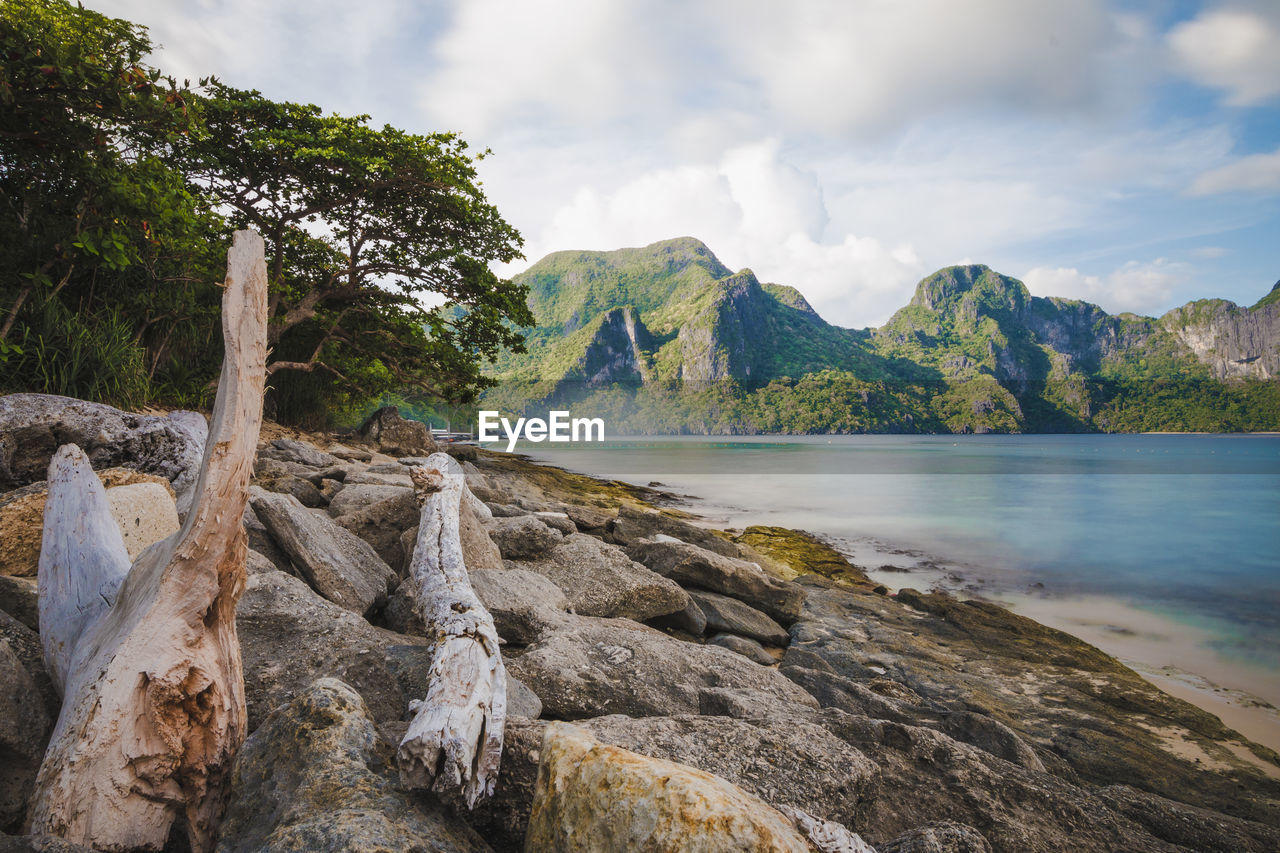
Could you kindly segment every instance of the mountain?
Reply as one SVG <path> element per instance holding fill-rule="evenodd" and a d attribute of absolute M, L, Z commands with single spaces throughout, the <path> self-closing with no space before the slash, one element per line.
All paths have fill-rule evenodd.
<path fill-rule="evenodd" d="M 639 432 L 1071 431 L 1163 429 L 1280 429 L 1280 284 L 1250 309 L 1216 299 L 1191 302 L 1158 318 L 1108 313 L 1086 301 L 1032 296 L 1021 282 L 980 265 L 951 266 L 921 280 L 911 300 L 881 328 L 850 330 L 826 323 L 795 288 L 759 281 L 751 270 L 731 271 L 700 241 L 686 237 L 613 252 L 560 252 L 547 256 L 517 278 L 530 287 L 529 306 L 538 324 L 526 331 L 528 352 L 506 356 L 493 370 L 503 385 L 487 396 L 488 404 L 519 411 L 552 402 L 610 406 L 614 420 Z"/>

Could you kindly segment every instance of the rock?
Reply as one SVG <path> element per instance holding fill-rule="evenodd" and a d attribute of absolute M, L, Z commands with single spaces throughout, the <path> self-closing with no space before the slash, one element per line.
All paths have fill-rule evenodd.
<path fill-rule="evenodd" d="M 321 512 L 309 510 L 292 497 L 265 493 L 252 498 L 253 509 L 300 573 L 324 597 L 355 613 L 366 614 L 385 602 L 389 586 L 397 575 L 366 542 L 335 523 Z"/>
<path fill-rule="evenodd" d="M 297 471 L 288 470 L 291 464 L 268 459 L 260 459 L 255 465 L 252 483 L 267 491 L 292 496 L 306 507 L 324 507 L 327 503 L 327 499 L 307 475 L 311 470 L 300 465 L 292 465 Z"/>
<path fill-rule="evenodd" d="M 304 693 L 277 711 L 245 742 L 235 760 L 232 773 L 230 804 L 221 828 L 218 853 L 247 853 L 265 850 L 280 851 L 346 850 L 351 851 L 432 851 L 438 853 L 491 850 L 472 830 L 438 805 L 403 790 L 396 777 L 393 748 L 378 733 L 359 694 L 339 680 L 328 678 L 316 681 Z"/>
<path fill-rule="evenodd" d="M 778 700 L 816 708 L 816 700 L 776 670 L 760 666 L 726 649 L 681 641 L 629 620 L 568 617 L 556 633 L 538 640 L 520 654 L 509 656 L 507 669 L 532 688 L 543 702 L 544 713 L 559 719 L 577 719 L 613 714 L 636 716 L 699 714 L 701 690 L 708 688 L 742 688 L 758 690 Z"/>
<path fill-rule="evenodd" d="M 424 697 L 432 650 L 427 640 L 402 635 L 373 626 L 355 614 L 324 599 L 303 582 L 281 572 L 251 573 L 237 608 L 237 623 L 244 665 L 249 731 L 255 729 L 272 710 L 301 694 L 317 678 L 329 676 L 341 679 L 359 692 L 376 720 L 399 720 L 406 712 L 410 701 Z"/>
<path fill-rule="evenodd" d="M 941 821 L 911 830 L 880 846 L 879 853 L 990 853 L 991 847 L 983 836 L 975 828 L 953 821 Z"/>
<path fill-rule="evenodd" d="M 707 639 L 708 644 L 716 645 L 730 650 L 764 666 L 774 665 L 778 662 L 757 642 L 748 638 L 731 634 L 719 633 Z"/>
<path fill-rule="evenodd" d="M 34 782 L 58 713 L 58 703 L 43 665 L 39 639 L 34 632 L 7 615 L 0 614 L 0 832 L 21 831 L 25 812 L 34 789 Z"/>
<path fill-rule="evenodd" d="M 549 527 L 567 536 L 574 533 L 579 532 L 575 524 L 566 513 L 562 512 L 543 511 L 534 513 L 534 516 L 540 520 Z"/>
<path fill-rule="evenodd" d="M 802 587 L 767 574 L 758 564 L 726 556 L 695 545 L 666 541 L 640 541 L 626 549 L 630 557 L 687 588 L 698 587 L 738 599 L 762 611 L 783 625 L 788 626 L 797 620 L 802 612 L 805 593 Z"/>
<path fill-rule="evenodd" d="M 543 575 L 518 569 L 505 570 L 477 570 L 470 572 L 473 589 L 494 620 L 496 630 L 502 639 L 512 645 L 527 645 L 537 641 L 564 623 L 564 612 L 569 608 L 569 601 L 560 588 Z"/>
<path fill-rule="evenodd" d="M 564 591 L 574 611 L 580 615 L 630 618 L 639 621 L 683 610 L 688 605 L 689 595 L 673 582 L 630 560 L 622 550 L 588 535 L 575 533 L 566 538 L 539 559 L 532 561 L 513 561 L 507 564 L 514 568 L 523 568 L 545 575 Z"/>
<path fill-rule="evenodd" d="M 318 489 L 325 501 L 326 507 L 333 499 L 344 487 L 344 482 L 326 477 L 321 479 Z"/>
<path fill-rule="evenodd" d="M 551 528 L 541 519 L 533 515 L 524 515 L 515 517 L 495 518 L 484 524 L 485 530 L 497 546 L 503 558 L 521 560 L 536 559 L 564 540 L 564 534 Z"/>
<path fill-rule="evenodd" d="M 55 836 L 42 835 L 36 836 L 6 836 L 0 835 L 0 853 L 95 853 L 93 848 L 71 843 Z"/>
<path fill-rule="evenodd" d="M 262 555 L 278 569 L 292 575 L 297 574 L 288 557 L 280 548 L 254 511 L 250 502 L 246 505 L 242 520 L 247 536 L 249 549 Z M 252 486 L 250 492 L 251 498 L 259 494 Z"/>
<path fill-rule="evenodd" d="M 534 720 L 541 716 L 542 710 L 542 703 L 535 693 L 526 685 L 518 679 L 507 674 L 507 710 L 509 715 Z"/>
<path fill-rule="evenodd" d="M 741 556 L 741 549 L 730 540 L 708 529 L 696 526 L 659 510 L 639 508 L 629 504 L 623 504 L 616 517 L 609 526 L 609 534 L 617 543 L 629 546 L 662 534 L 669 536 L 684 543 L 690 543 L 724 556 L 737 558 Z"/>
<path fill-rule="evenodd" d="M 817 818 L 799 809 L 784 806 L 779 808 L 780 812 L 790 818 L 795 826 L 819 853 L 876 853 L 875 849 L 868 844 L 857 834 L 837 823 Z"/>
<path fill-rule="evenodd" d="M 777 808 L 790 805 L 816 817 L 849 825 L 859 824 L 877 793 L 879 768 L 862 753 L 821 726 L 791 717 L 751 721 L 719 716 L 684 715 L 633 719 L 625 716 L 608 716 L 578 722 L 599 740 L 653 758 L 675 761 L 723 778 Z"/>
<path fill-rule="evenodd" d="M 153 543 L 164 539 L 179 530 L 179 520 L 175 501 L 167 489 L 155 483 L 138 483 L 113 487 L 105 490 L 112 517 L 119 526 L 130 561 L 135 560 L 140 553 Z"/>
<path fill-rule="evenodd" d="M 253 549 L 248 549 L 246 559 L 246 574 L 253 574 L 280 571 L 280 569 L 266 557 Z"/>
<path fill-rule="evenodd" d="M 13 488 L 44 479 L 53 453 L 63 444 L 74 443 L 84 450 L 95 470 L 120 466 L 160 476 L 173 484 L 181 512 L 184 507 L 182 497 L 195 483 L 208 434 L 207 423 L 199 413 L 178 411 L 166 416 L 141 415 L 124 412 L 102 404 L 45 394 L 12 394 L 0 398 L 0 488 Z"/>
<path fill-rule="evenodd" d="M 345 484 L 343 488 L 330 503 L 328 509 L 329 514 L 334 517 L 351 514 L 383 502 L 398 499 L 402 504 L 414 502 L 413 489 L 408 487 L 373 484 Z"/>
<path fill-rule="evenodd" d="M 506 518 L 527 515 L 529 512 L 522 507 L 511 504 L 499 503 L 487 503 L 493 518 Z"/>
<path fill-rule="evenodd" d="M 607 531 L 610 524 L 616 517 L 616 512 L 590 507 L 573 504 L 566 504 L 563 510 L 580 532 L 603 536 Z"/>
<path fill-rule="evenodd" d="M 388 406 L 375 411 L 359 428 L 360 435 L 384 453 L 393 456 L 415 456 L 426 457 L 439 450 L 426 425 L 420 422 L 403 418 L 396 407 Z"/>
<path fill-rule="evenodd" d="M 699 606 L 706 617 L 708 630 L 733 634 L 751 638 L 773 646 L 785 646 L 790 638 L 786 630 L 763 613 L 733 598 L 699 590 L 690 590 L 689 595 Z"/>
<path fill-rule="evenodd" d="M 459 520 L 459 533 L 464 562 L 468 570 L 483 569 L 503 569 L 503 562 L 497 546 L 490 537 L 468 501 L 464 501 L 460 507 Z M 400 544 L 404 554 L 406 571 L 415 549 L 418 528 L 416 524 L 401 535 Z"/>
<path fill-rule="evenodd" d="M 968 711 L 948 713 L 941 722 L 940 729 L 958 740 L 968 743 L 1006 760 L 1032 770 L 1045 772 L 1045 767 L 1034 751 L 1009 727 L 987 715 Z"/>
<path fill-rule="evenodd" d="M 404 489 L 397 489 L 395 494 L 336 517 L 337 524 L 358 536 L 372 547 L 382 560 L 390 566 L 397 568 L 408 565 L 401 539 L 403 532 L 418 525 L 420 510 L 411 491 Z M 344 490 L 358 488 L 360 486 L 347 486 Z"/>
<path fill-rule="evenodd" d="M 328 447 L 327 452 L 332 455 L 342 460 L 357 462 L 369 462 L 372 457 L 372 453 L 366 449 L 353 447 L 343 444 L 333 444 Z"/>
<path fill-rule="evenodd" d="M 648 624 L 661 629 L 669 629 L 681 632 L 695 638 L 702 636 L 707 628 L 706 616 L 696 602 L 691 597 L 687 606 L 679 611 L 650 619 L 646 620 Z"/>
<path fill-rule="evenodd" d="M 505 728 L 501 763 L 493 796 L 479 802 L 467 820 L 496 850 L 509 851 L 523 850 L 538 774 L 543 736 L 548 723 L 509 715 Z"/>
<path fill-rule="evenodd" d="M 603 745 L 581 728 L 559 722 L 547 726 L 541 750 L 541 762 L 525 846 L 525 850 L 586 851 L 634 851 L 740 850 L 808 852 L 810 848 L 786 817 L 755 797 L 718 777 L 668 761 L 643 757 L 618 747 Z"/>
<path fill-rule="evenodd" d="M 384 473 L 367 470 L 348 474 L 343 482 L 347 485 L 375 485 L 392 486 L 409 489 L 413 489 L 412 480 L 405 468 L 400 468 L 394 473 Z"/>
<path fill-rule="evenodd" d="M 322 451 L 307 443 L 289 438 L 277 438 L 258 450 L 258 456 L 285 462 L 291 462 L 311 468 L 321 469 L 339 465 L 344 461 L 335 455 Z"/>
<path fill-rule="evenodd" d="M 38 631 L 38 584 L 35 578 L 0 575 L 0 609 L 33 631 Z"/>
<path fill-rule="evenodd" d="M 0 495 L 0 574 L 24 577 L 37 577 L 38 562 L 42 539 L 44 508 L 48 490 L 46 481 L 41 480 Z M 111 468 L 95 472 L 107 490 L 121 486 L 149 483 L 160 485 L 172 501 L 173 491 L 169 481 L 158 475 L 144 473 L 125 468 Z"/>
<path fill-rule="evenodd" d="M 822 671 L 787 664 L 785 657 L 780 671 L 787 677 L 804 688 L 824 707 L 837 708 L 848 713 L 886 720 L 913 723 L 922 722 L 913 709 L 875 692 L 866 686 L 829 671 Z"/>

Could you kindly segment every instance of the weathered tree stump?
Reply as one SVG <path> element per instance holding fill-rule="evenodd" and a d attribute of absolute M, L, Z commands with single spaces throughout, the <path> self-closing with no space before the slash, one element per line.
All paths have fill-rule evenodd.
<path fill-rule="evenodd" d="M 266 276 L 262 239 L 253 231 L 238 231 L 229 254 L 222 320 L 226 351 L 212 423 L 189 513 L 180 531 L 146 549 L 130 567 L 87 459 L 74 444 L 61 447 L 51 463 L 40 566 L 40 615 L 45 653 L 64 695 L 62 711 L 41 767 L 29 823 L 31 830 L 107 850 L 162 849 L 176 820 L 183 820 L 193 851 L 209 850 L 224 805 L 225 783 L 232 758 L 245 736 L 245 699 L 235 608 L 245 584 L 246 537 L 241 524 L 261 422 L 266 350 Z"/>
<path fill-rule="evenodd" d="M 473 501 L 458 463 L 442 452 L 429 456 L 426 466 L 410 469 L 421 511 L 421 522 L 409 572 L 417 584 L 417 608 L 435 642 L 426 698 L 416 705 L 416 714 L 399 746 L 397 757 L 403 778 L 411 784 L 427 787 L 447 796 L 460 795 L 470 808 L 493 790 L 499 770 L 506 712 L 506 675 L 492 618 L 472 589 L 462 553 L 459 531 L 459 512 L 463 500 Z"/>

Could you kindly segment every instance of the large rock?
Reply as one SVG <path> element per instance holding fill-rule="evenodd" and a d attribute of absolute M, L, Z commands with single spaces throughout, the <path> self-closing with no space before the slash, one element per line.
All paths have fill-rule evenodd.
<path fill-rule="evenodd" d="M 505 570 L 476 569 L 469 572 L 471 584 L 481 602 L 493 617 L 496 631 L 503 642 L 515 646 L 523 646 L 536 641 L 564 624 L 568 601 L 559 587 L 540 574 L 517 569 Z M 403 581 L 392 595 L 384 609 L 382 622 L 387 628 L 401 633 L 424 636 L 428 633 L 416 606 L 417 581 L 411 577 Z"/>
<path fill-rule="evenodd" d="M 257 454 L 260 457 L 299 464 L 310 468 L 321 469 L 342 465 L 343 460 L 332 454 L 322 451 L 307 443 L 288 438 L 278 438 L 259 448 Z"/>
<path fill-rule="evenodd" d="M 689 595 L 705 613 L 708 631 L 722 632 L 748 637 L 772 646 L 785 646 L 789 640 L 789 635 L 780 625 L 765 614 L 733 598 L 700 590 L 690 590 Z"/>
<path fill-rule="evenodd" d="M 426 425 L 420 422 L 403 418 L 396 407 L 388 406 L 375 411 L 361 426 L 359 431 L 362 436 L 384 453 L 393 456 L 417 456 L 424 457 L 440 450 Z"/>
<path fill-rule="evenodd" d="M 850 826 L 858 826 L 876 795 L 879 769 L 859 751 L 819 725 L 796 718 L 759 719 L 751 722 L 725 717 L 683 715 L 674 717 L 631 718 L 623 716 L 608 716 L 580 722 L 600 741 L 655 758 L 677 761 L 723 778 L 777 807 L 791 806 L 818 817 Z"/>
<path fill-rule="evenodd" d="M 38 570 L 38 562 L 42 539 L 44 509 L 48 492 L 47 481 L 41 480 L 0 495 L 0 574 L 24 577 L 36 577 Z M 111 468 L 95 472 L 107 490 L 122 486 L 149 483 L 161 486 L 172 504 L 174 494 L 169 481 L 158 475 L 148 474 L 125 468 Z"/>
<path fill-rule="evenodd" d="M 491 850 L 469 827 L 426 799 L 403 790 L 396 777 L 393 747 L 380 737 L 359 694 L 337 679 L 320 679 L 289 704 L 277 710 L 242 746 L 232 770 L 230 805 L 221 829 L 219 853 L 247 853 L 261 851 L 430 851 L 438 853 Z"/>
<path fill-rule="evenodd" d="M 55 836 L 40 835 L 38 836 L 0 836 L 0 853 L 95 853 L 94 848 L 68 842 Z"/>
<path fill-rule="evenodd" d="M 560 853 L 623 851 L 786 851 L 809 853 L 810 847 L 785 816 L 750 794 L 718 777 L 673 762 L 644 757 L 617 747 L 601 744 L 582 728 L 555 722 L 547 727 L 541 751 L 541 763 L 525 846 L 526 850 L 554 850 Z"/>
<path fill-rule="evenodd" d="M 564 540 L 564 532 L 553 529 L 535 515 L 522 515 L 514 517 L 497 517 L 485 522 L 484 526 L 488 534 L 497 546 L 503 558 L 520 560 L 537 559 Z"/>
<path fill-rule="evenodd" d="M 85 451 L 95 469 L 123 467 L 158 475 L 172 483 L 179 500 L 179 509 L 184 509 L 182 498 L 195 483 L 208 434 L 207 423 L 199 413 L 178 411 L 166 416 L 142 415 L 124 412 L 106 405 L 52 395 L 36 394 L 14 394 L 0 397 L 0 488 L 13 488 L 44 479 L 53 453 L 63 444 L 75 444 Z"/>
<path fill-rule="evenodd" d="M 38 632 L 38 583 L 36 578 L 0 575 L 0 610 L 8 614 L 30 629 Z"/>
<path fill-rule="evenodd" d="M 250 574 L 237 608 L 237 625 L 241 644 L 250 730 L 258 726 L 270 711 L 301 694 L 317 677 L 338 677 L 358 690 L 377 721 L 401 719 L 411 701 L 425 697 L 431 649 L 427 639 L 410 637 L 372 626 L 361 617 L 322 598 L 303 582 L 279 571 L 260 571 Z"/>
<path fill-rule="evenodd" d="M 764 612 L 784 626 L 789 626 L 801 616 L 805 594 L 804 589 L 796 584 L 768 575 L 758 564 L 711 551 L 703 547 L 682 542 L 649 540 L 634 543 L 626 550 L 630 557 L 687 588 L 698 587 L 738 599 Z"/>
<path fill-rule="evenodd" d="M 306 507 L 324 507 L 328 500 L 309 476 L 312 470 L 301 465 L 283 462 L 261 457 L 255 464 L 252 483 L 268 491 L 294 496 Z"/>
<path fill-rule="evenodd" d="M 384 603 L 395 573 L 366 542 L 337 524 L 321 512 L 310 510 L 290 496 L 259 492 L 251 501 L 256 514 L 307 581 L 324 597 L 355 613 L 366 614 Z"/>
<path fill-rule="evenodd" d="M 953 821 L 941 821 L 911 830 L 880 846 L 879 853 L 990 853 L 991 847 L 983 836 L 975 828 Z"/>
<path fill-rule="evenodd" d="M 609 524 L 609 533 L 613 540 L 623 545 L 632 545 L 645 540 L 651 540 L 661 535 L 673 538 L 681 542 L 693 544 L 722 555 L 736 558 L 742 556 L 742 550 L 737 544 L 709 529 L 697 526 L 660 510 L 637 507 L 630 504 L 625 504 L 620 507 L 617 517 Z"/>
<path fill-rule="evenodd" d="M 763 666 L 770 666 L 778 662 L 755 640 L 732 634 L 720 633 L 708 638 L 707 643 L 729 649 Z"/>
<path fill-rule="evenodd" d="M 508 668 L 542 698 L 545 714 L 559 719 L 577 719 L 613 714 L 633 716 L 665 716 L 699 712 L 702 691 L 723 687 L 751 689 L 778 700 L 816 708 L 817 701 L 774 669 L 762 667 L 726 649 L 681 641 L 626 619 L 569 618 L 558 632 L 529 646 L 525 652 L 508 658 Z"/>
<path fill-rule="evenodd" d="M 497 546 L 490 537 L 472 505 L 467 501 L 462 501 L 459 513 L 459 534 L 464 563 L 469 570 L 484 569 L 500 569 L 504 566 L 502 558 Z M 419 525 L 416 524 L 401 534 L 400 542 L 404 557 L 406 573 L 415 549 Z"/>
<path fill-rule="evenodd" d="M 106 489 L 106 496 L 112 517 L 120 529 L 129 559 L 134 561 L 140 553 L 153 543 L 164 539 L 179 530 L 179 520 L 175 501 L 167 489 L 156 483 L 138 483 Z"/>
<path fill-rule="evenodd" d="M 417 526 L 420 516 L 420 510 L 411 491 L 398 488 L 395 494 L 336 517 L 336 522 L 371 545 L 375 551 L 390 567 L 399 568 L 407 564 L 401 538 L 404 531 Z M 339 499 L 347 489 L 356 489 L 360 486 L 348 486 L 338 495 Z"/>
<path fill-rule="evenodd" d="M 39 638 L 35 633 L 6 614 L 0 612 L 0 832 L 21 832 L 24 813 L 33 791 L 35 778 L 58 712 L 58 699 L 44 667 Z"/>
<path fill-rule="evenodd" d="M 394 485 L 360 483 L 348 485 L 344 483 L 344 487 L 331 501 L 328 508 L 329 514 L 335 517 L 351 514 L 369 508 L 386 501 L 396 501 L 412 504 L 414 500 L 412 488 Z"/>
<path fill-rule="evenodd" d="M 580 615 L 630 618 L 638 621 L 681 611 L 688 605 L 689 595 L 675 583 L 629 559 L 623 551 L 588 535 L 574 533 L 537 560 L 508 562 L 509 566 L 527 569 L 545 575 L 565 592 L 574 611 Z"/>

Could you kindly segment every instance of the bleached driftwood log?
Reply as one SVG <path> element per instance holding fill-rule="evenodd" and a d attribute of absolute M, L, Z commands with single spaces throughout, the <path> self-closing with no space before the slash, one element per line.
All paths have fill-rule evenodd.
<path fill-rule="evenodd" d="M 144 551 L 122 577 L 120 557 L 123 547 L 84 455 L 73 445 L 60 448 L 51 465 L 40 568 L 40 615 L 46 654 L 63 689 L 64 703 L 38 776 L 29 828 L 106 850 L 162 849 L 176 820 L 183 819 L 193 851 L 208 850 L 223 807 L 229 765 L 245 734 L 245 699 L 235 608 L 245 584 L 246 536 L 241 523 L 261 421 L 266 347 L 266 278 L 262 239 L 252 231 L 239 231 L 230 250 L 222 319 L 226 353 L 211 427 L 189 513 L 180 531 Z"/>
<path fill-rule="evenodd" d="M 397 756 L 402 775 L 408 783 L 431 788 L 446 795 L 460 794 L 470 808 L 493 790 L 499 770 L 506 712 L 506 676 L 492 619 L 473 591 L 462 554 L 459 530 L 459 513 L 462 500 L 472 500 L 457 462 L 442 452 L 428 457 L 426 466 L 410 469 L 421 511 L 420 528 L 409 571 L 417 584 L 417 608 L 435 643 L 427 693 L 400 744 Z"/>

